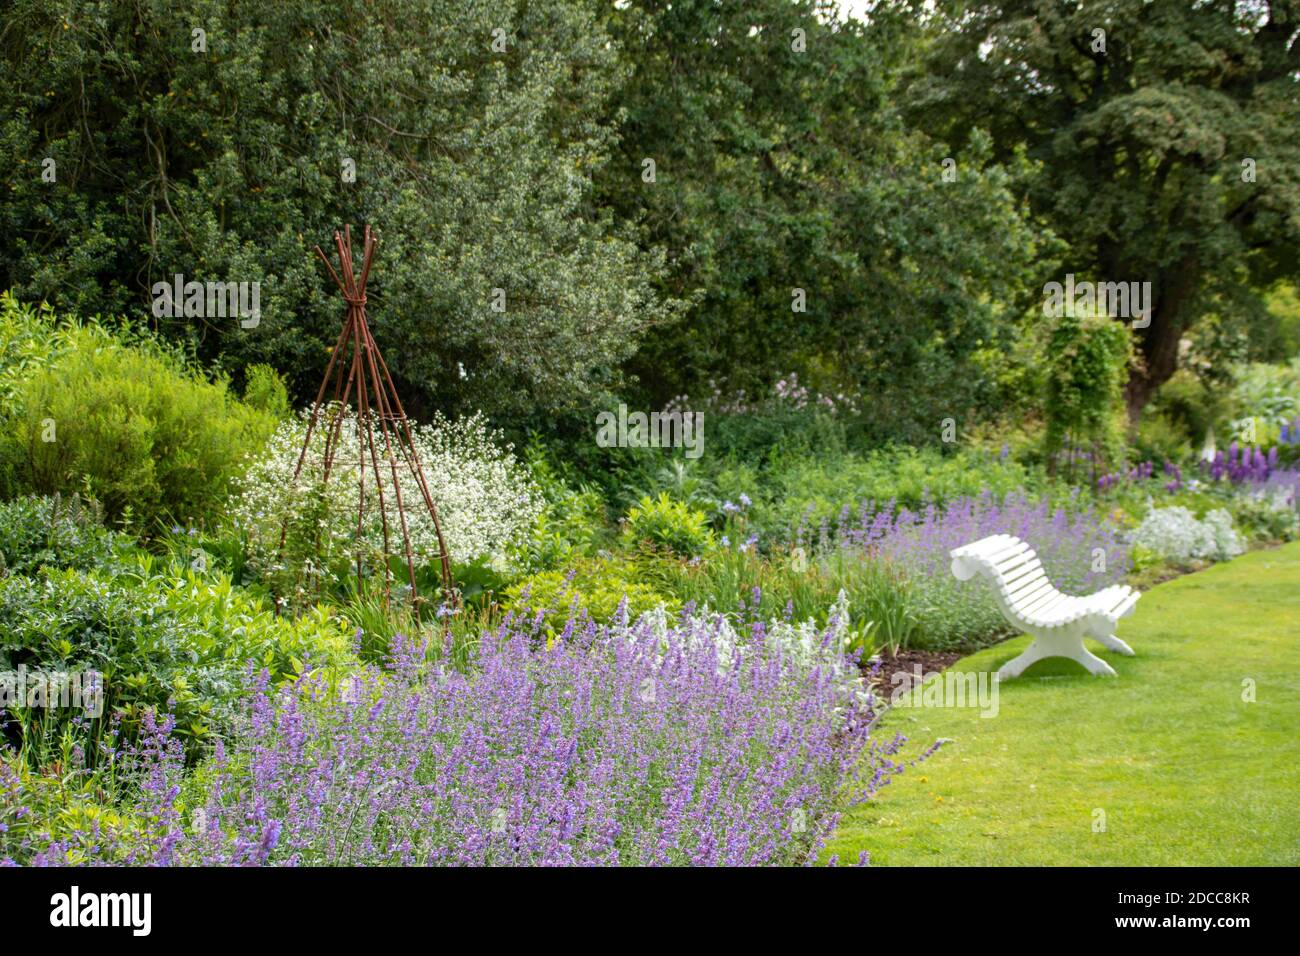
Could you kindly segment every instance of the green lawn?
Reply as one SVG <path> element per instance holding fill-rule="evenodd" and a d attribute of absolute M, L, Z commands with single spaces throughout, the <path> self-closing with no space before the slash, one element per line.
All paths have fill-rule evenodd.
<path fill-rule="evenodd" d="M 865 848 L 878 865 L 1295 865 L 1300 862 L 1300 541 L 1275 550 L 1259 551 L 1151 589 L 1117 631 L 1138 654 L 1128 659 L 1089 645 L 1117 669 L 1119 678 L 1093 678 L 1072 662 L 1044 661 L 999 687 L 998 716 L 983 719 L 976 708 L 897 708 L 887 715 L 880 730 L 906 734 L 911 755 L 939 737 L 953 740 L 928 760 L 897 777 L 870 802 L 847 812 L 827 850 L 850 862 Z M 992 671 L 1025 648 L 1025 637 L 974 654 L 953 666 L 958 671 Z M 1254 680 L 1256 702 L 1243 702 L 1243 681 Z M 1096 810 L 1104 811 L 1105 831 L 1095 831 Z"/>

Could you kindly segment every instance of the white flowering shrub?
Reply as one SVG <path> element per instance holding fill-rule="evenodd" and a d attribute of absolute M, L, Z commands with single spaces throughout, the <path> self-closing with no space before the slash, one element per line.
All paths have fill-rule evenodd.
<path fill-rule="evenodd" d="M 376 475 L 368 443 L 361 455 L 356 414 L 335 405 L 321 415 L 298 478 L 293 477 L 306 434 L 308 412 L 284 422 L 240 479 L 231 514 L 248 536 L 251 563 L 282 597 L 308 597 L 325 578 L 356 561 L 360 461 L 364 461 L 364 521 L 360 537 L 365 566 L 376 566 L 373 559 L 384 552 L 401 557 L 403 545 L 396 493 L 399 489 L 416 565 L 436 563 L 439 550 L 435 528 L 419 483 L 395 442 L 391 448 L 397 467 L 396 485 L 379 428 L 375 428 L 375 453 L 380 466 Z M 524 538 L 545 504 L 525 468 L 513 458 L 510 446 L 499 446 L 480 415 L 452 423 L 440 417 L 431 424 L 412 424 L 413 439 L 448 550 L 457 564 L 485 560 L 501 563 Z M 333 421 L 341 434 L 328 483 L 322 481 L 326 436 Z M 385 549 L 380 499 L 388 519 L 388 545 Z"/>
<path fill-rule="evenodd" d="M 1234 528 L 1231 516 L 1226 510 L 1218 509 L 1208 512 L 1203 520 L 1199 520 L 1186 507 L 1174 506 L 1163 508 L 1151 508 L 1139 527 L 1134 531 L 1132 543 L 1152 551 L 1171 561 L 1183 563 L 1196 559 L 1223 561 L 1242 553 L 1244 548 Z"/>

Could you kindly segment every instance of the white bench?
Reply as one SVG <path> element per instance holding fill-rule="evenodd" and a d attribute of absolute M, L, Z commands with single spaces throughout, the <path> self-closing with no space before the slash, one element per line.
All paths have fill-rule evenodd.
<path fill-rule="evenodd" d="M 1126 585 L 1109 586 L 1087 597 L 1067 596 L 1056 589 L 1047 578 L 1039 558 L 1028 544 L 1013 536 L 1000 534 L 951 550 L 953 576 L 964 582 L 981 573 L 992 587 L 1004 617 L 1015 628 L 1034 637 L 1028 649 L 999 669 L 998 678 L 1016 677 L 1034 662 L 1047 657 L 1065 657 L 1081 663 L 1091 674 L 1115 676 L 1113 667 L 1084 648 L 1083 637 L 1092 637 L 1106 647 L 1131 657 L 1134 651 L 1114 634 L 1119 619 L 1132 612 L 1141 594 Z"/>

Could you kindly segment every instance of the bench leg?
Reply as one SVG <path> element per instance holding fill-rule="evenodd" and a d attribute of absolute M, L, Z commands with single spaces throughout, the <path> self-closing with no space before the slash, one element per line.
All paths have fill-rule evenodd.
<path fill-rule="evenodd" d="M 1002 666 L 997 673 L 997 677 L 1001 679 L 1013 678 L 1018 676 L 1031 665 L 1041 659 L 1051 656 L 1055 656 L 1055 652 L 1045 646 L 1040 638 L 1036 638 L 1026 650 L 1019 655 Z"/>
<path fill-rule="evenodd" d="M 1071 657 L 1086 668 L 1091 674 L 1101 676 L 1117 676 L 1116 672 L 1107 662 L 1088 651 L 1080 642 L 1078 653 Z"/>
<path fill-rule="evenodd" d="M 1126 656 L 1135 656 L 1135 653 L 1128 644 L 1112 634 L 1104 637 L 1097 638 L 1099 642 L 1108 649 L 1113 650 Z"/>
<path fill-rule="evenodd" d="M 1105 661 L 1088 651 L 1083 645 L 1082 636 L 1062 641 L 1060 636 L 1054 636 L 1054 640 L 1048 641 L 1038 636 L 1024 652 L 1001 667 L 996 675 L 1001 679 L 1005 679 L 1017 677 L 1032 664 L 1042 659 L 1052 657 L 1062 657 L 1077 661 L 1091 674 L 1101 676 L 1116 676 L 1114 669 Z"/>

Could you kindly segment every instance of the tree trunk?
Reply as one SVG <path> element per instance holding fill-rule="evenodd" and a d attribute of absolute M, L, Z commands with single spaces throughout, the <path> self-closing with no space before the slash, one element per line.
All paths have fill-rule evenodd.
<path fill-rule="evenodd" d="M 1150 325 L 1139 333 L 1138 351 L 1140 360 L 1132 369 L 1126 391 L 1126 403 L 1130 425 L 1135 427 L 1139 423 L 1143 408 L 1153 397 L 1157 389 L 1177 371 L 1179 344 L 1183 333 L 1191 324 L 1191 307 L 1199 277 L 1199 267 L 1194 257 L 1188 255 L 1168 271 L 1161 273 L 1155 286 L 1159 298 L 1153 304 Z"/>

